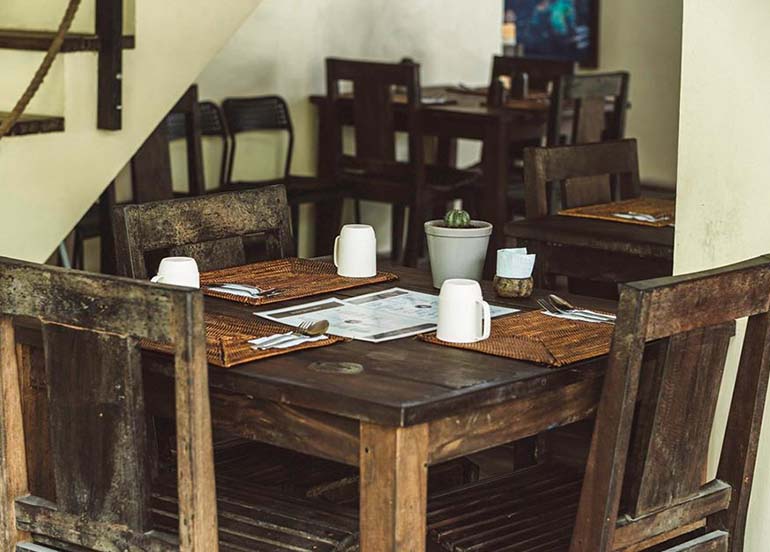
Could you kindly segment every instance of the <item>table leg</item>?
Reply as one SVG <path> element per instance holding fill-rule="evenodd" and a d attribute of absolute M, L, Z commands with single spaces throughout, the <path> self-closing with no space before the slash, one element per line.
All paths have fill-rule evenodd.
<path fill-rule="evenodd" d="M 362 552 L 424 552 L 426 544 L 427 479 L 428 429 L 426 424 L 404 428 L 383 426 L 362 422 L 360 429 L 360 527 Z"/>
<path fill-rule="evenodd" d="M 487 129 L 483 147 L 483 157 L 482 161 L 484 181 L 479 218 L 492 223 L 494 227 L 487 254 L 484 272 L 485 279 L 490 279 L 495 275 L 496 250 L 505 247 L 504 226 L 508 219 L 507 196 L 508 177 L 507 170 L 507 121 L 501 116 L 491 121 Z"/>

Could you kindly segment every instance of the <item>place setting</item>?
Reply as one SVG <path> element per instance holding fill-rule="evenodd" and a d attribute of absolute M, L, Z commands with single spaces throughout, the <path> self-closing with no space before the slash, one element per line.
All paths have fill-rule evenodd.
<path fill-rule="evenodd" d="M 420 336 L 421 340 L 434 344 L 470 350 L 487 354 L 558 367 L 605 354 L 609 351 L 615 318 L 614 314 L 579 308 L 554 294 L 536 301 L 542 310 L 516 311 L 495 319 L 488 317 L 489 305 L 483 300 L 481 288 L 476 281 L 465 279 L 449 279 L 442 284 L 439 299 L 439 321 L 437 331 Z M 494 288 L 500 297 L 528 297 L 533 293 L 532 278 L 536 257 L 524 248 L 498 250 L 497 274 L 494 281 Z"/>

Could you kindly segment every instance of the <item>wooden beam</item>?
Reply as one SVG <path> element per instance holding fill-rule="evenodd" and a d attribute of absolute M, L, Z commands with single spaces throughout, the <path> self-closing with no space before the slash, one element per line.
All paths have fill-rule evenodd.
<path fill-rule="evenodd" d="M 122 58 L 123 42 L 122 32 L 123 26 L 123 0 L 96 0 L 96 32 L 98 36 L 98 94 L 97 125 L 99 129 L 108 130 L 120 130 L 122 126 L 122 82 L 123 62 Z"/>
<path fill-rule="evenodd" d="M 434 464 L 537 434 L 550 428 L 571 423 L 589 417 L 594 411 L 598 402 L 601 389 L 601 378 L 590 378 L 580 382 L 523 399 L 516 399 L 469 413 L 445 418 L 429 423 L 429 463 Z"/>
<path fill-rule="evenodd" d="M 352 465 L 359 465 L 359 425 L 357 420 L 332 415 L 300 407 L 252 398 L 245 396 L 212 390 L 210 396 L 213 426 L 241 437 L 271 444 L 303 453 Z M 172 395 L 170 379 L 148 372 L 145 383 L 145 400 L 150 412 L 161 417 L 172 418 L 174 414 L 173 405 L 169 399 Z"/>

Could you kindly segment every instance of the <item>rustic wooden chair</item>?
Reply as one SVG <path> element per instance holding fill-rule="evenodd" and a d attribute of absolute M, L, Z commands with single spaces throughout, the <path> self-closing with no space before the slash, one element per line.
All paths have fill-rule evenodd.
<path fill-rule="evenodd" d="M 747 513 L 770 370 L 770 255 L 725 267 L 681 276 L 667 277 L 623 285 L 603 392 L 597 412 L 589 458 L 584 473 L 547 463 L 436 496 L 429 500 L 428 528 L 436 550 L 485 552 L 524 551 L 607 552 L 617 550 L 642 550 L 694 532 L 696 537 L 669 550 L 696 552 L 742 550 Z M 728 346 L 735 331 L 735 319 L 749 317 L 716 478 L 707 482 L 704 471 Z"/>
<path fill-rule="evenodd" d="M 673 228 L 655 228 L 600 220 L 582 219 L 554 214 L 561 209 L 613 201 L 613 188 L 619 189 L 619 200 L 639 197 L 638 162 L 636 140 L 628 139 L 602 143 L 526 149 L 525 153 L 526 219 L 510 222 L 505 227 L 506 236 L 521 246 L 530 247 L 538 256 L 535 275 L 538 285 L 553 289 L 555 285 L 554 277 L 558 275 L 568 277 L 571 291 L 616 296 L 617 283 L 667 275 L 671 274 L 673 254 Z M 559 186 L 560 194 L 551 193 L 549 186 Z"/>
<path fill-rule="evenodd" d="M 393 257 L 399 259 L 404 238 L 403 233 L 404 211 L 408 206 L 409 214 L 404 262 L 410 266 L 415 266 L 422 250 L 424 221 L 430 216 L 432 204 L 444 204 L 449 200 L 462 197 L 471 202 L 479 174 L 448 167 L 426 164 L 421 126 L 421 111 L 420 66 L 409 61 L 393 64 L 347 60 L 328 58 L 326 62 L 327 90 L 331 139 L 335 151 L 333 173 L 333 182 L 343 186 L 352 199 L 390 203 L 393 207 Z M 353 83 L 354 155 L 345 155 L 343 147 L 343 125 L 338 114 L 339 100 L 344 93 L 341 87 L 342 83 Z M 408 137 L 408 161 L 398 161 L 396 155 L 395 119 L 403 115 Z"/>
<path fill-rule="evenodd" d="M 281 185 L 271 185 L 260 189 L 210 194 L 202 197 L 186 198 L 136 205 L 119 206 L 113 212 L 113 225 L 119 273 L 126 276 L 145 279 L 154 274 L 155 265 L 163 256 L 172 255 L 189 256 L 195 258 L 201 271 L 212 270 L 245 264 L 248 260 L 290 257 L 295 253 L 289 223 L 289 214 L 285 188 Z"/>
<path fill-rule="evenodd" d="M 316 509 L 310 502 L 284 497 L 224 473 L 215 486 L 202 297 L 200 292 L 0 258 L 0 436 L 0 489 L 2 496 L 0 537 L 2 550 L 12 550 L 16 543 L 31 537 L 39 543 L 67 550 L 136 550 L 217 552 L 220 540 L 224 549 L 271 550 L 348 550 L 356 539 L 357 523 L 353 517 Z M 13 324 L 17 317 L 38 319 L 42 330 L 50 428 L 50 454 L 55 483 L 55 500 L 29 495 L 21 393 Z M 176 472 L 153 482 L 145 420 L 143 380 L 139 343 L 143 338 L 175 345 L 174 389 L 177 439 Z"/>
<path fill-rule="evenodd" d="M 227 128 L 231 139 L 231 146 L 227 158 L 227 166 L 223 180 L 223 189 L 248 189 L 281 182 L 286 186 L 296 247 L 299 234 L 300 217 L 299 212 L 300 205 L 314 203 L 342 197 L 342 191 L 332 183 L 313 176 L 302 176 L 290 173 L 294 149 L 294 130 L 289 108 L 285 100 L 279 96 L 272 95 L 268 96 L 241 98 L 226 98 L 222 105 Z M 285 133 L 288 139 L 284 163 L 283 174 L 278 179 L 262 180 L 233 180 L 233 173 L 236 161 L 236 149 L 239 137 L 245 133 L 263 132 L 278 131 Z"/>
<path fill-rule="evenodd" d="M 620 139 L 624 138 L 626 114 L 630 76 L 627 72 L 584 75 L 566 74 L 557 79 L 550 105 L 547 144 L 553 146 L 560 144 L 568 111 L 572 111 L 570 127 L 567 134 L 568 144 L 580 144 Z M 610 98 L 613 104 L 613 109 L 607 113 L 606 106 Z"/>

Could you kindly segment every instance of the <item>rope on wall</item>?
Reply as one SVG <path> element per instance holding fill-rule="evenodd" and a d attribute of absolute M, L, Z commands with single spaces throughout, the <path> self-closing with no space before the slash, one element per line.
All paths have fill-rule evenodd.
<path fill-rule="evenodd" d="M 62 46 L 66 35 L 69 30 L 82 0 L 69 0 L 69 3 L 56 34 L 44 58 L 27 88 L 17 103 L 8 117 L 0 125 L 0 139 L 7 135 L 16 123 L 42 84 Z"/>

